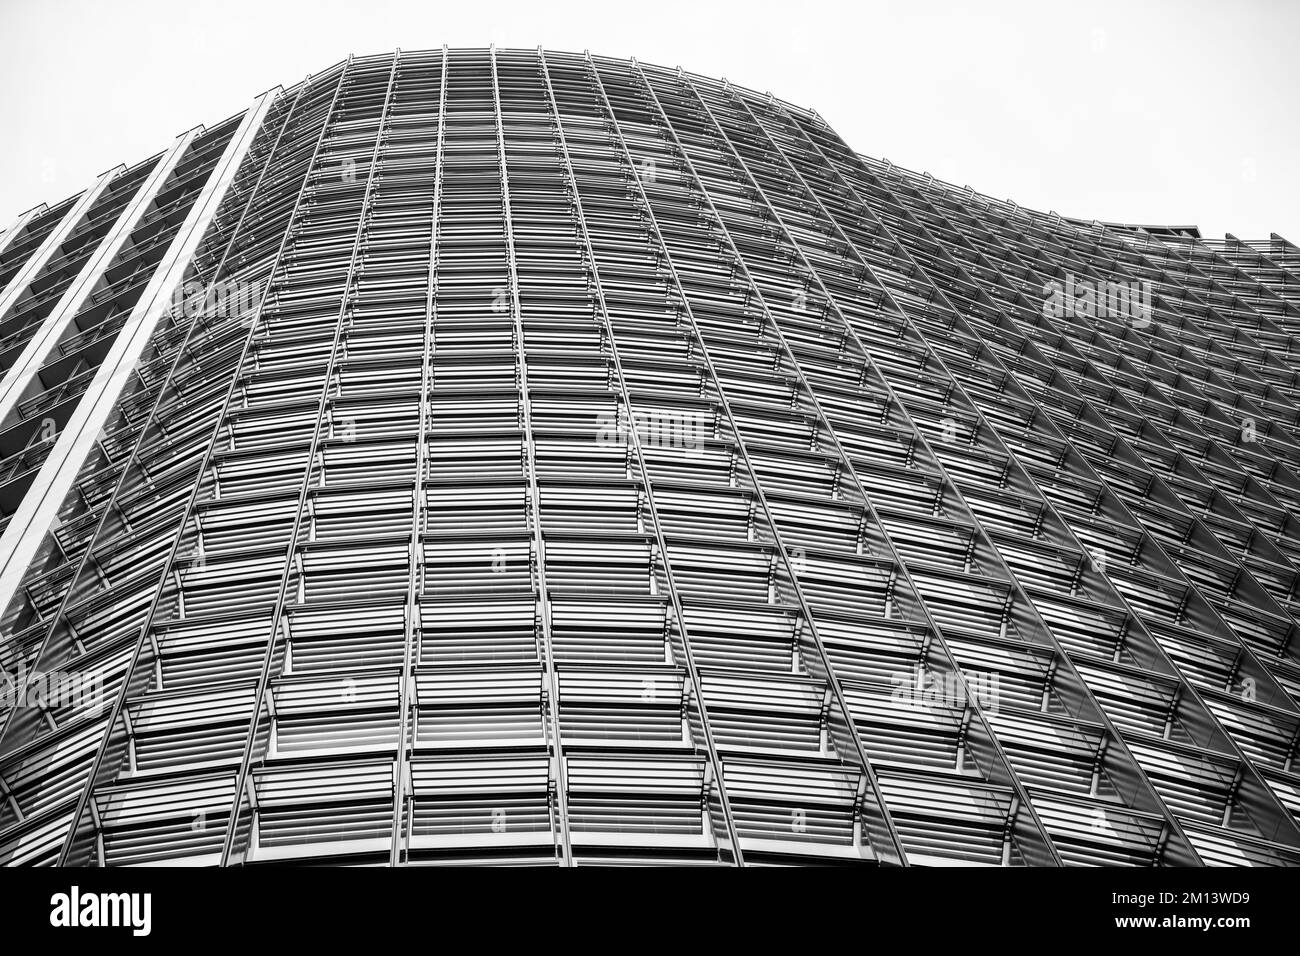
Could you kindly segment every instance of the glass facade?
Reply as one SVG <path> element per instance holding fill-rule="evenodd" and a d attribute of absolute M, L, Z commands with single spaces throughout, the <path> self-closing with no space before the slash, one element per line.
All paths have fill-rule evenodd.
<path fill-rule="evenodd" d="M 1089 223 L 1019 208 L 853 152 L 816 113 L 721 81 L 630 61 L 541 51 L 443 50 L 349 58 L 134 167 L 107 172 L 85 194 L 20 218 L 0 239 L 0 608 L 0 864 L 240 864 L 282 861 L 381 864 L 1291 865 L 1300 863 L 1300 365 L 1300 251 L 1285 240 L 1208 242 L 1193 228 Z"/>

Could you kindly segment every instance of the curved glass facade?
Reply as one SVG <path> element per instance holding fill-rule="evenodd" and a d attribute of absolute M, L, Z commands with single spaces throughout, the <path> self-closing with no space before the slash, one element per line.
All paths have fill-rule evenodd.
<path fill-rule="evenodd" d="M 304 863 L 827 863 L 1022 866 L 1300 864 L 1300 370 L 1299 252 L 1284 240 L 1207 242 L 1193 229 L 1078 222 L 1005 204 L 854 153 L 815 112 L 683 71 L 585 55 L 496 49 L 423 51 L 350 58 L 137 166 L 0 234 L 4 542 L 0 542 L 0 864 Z"/>

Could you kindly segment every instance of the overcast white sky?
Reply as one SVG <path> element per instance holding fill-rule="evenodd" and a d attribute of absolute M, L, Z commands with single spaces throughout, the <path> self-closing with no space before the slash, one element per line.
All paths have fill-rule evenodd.
<path fill-rule="evenodd" d="M 1300 179 L 1297 174 L 1300 4 L 1283 0 L 1100 2 L 1060 5 L 1043 2 L 715 2 L 711 0 L 636 2 L 357 0 L 0 0 L 0 229 L 22 210 L 78 192 L 100 171 L 159 152 L 184 129 L 218 121 L 246 107 L 255 95 L 277 84 L 286 86 L 347 56 L 442 46 L 536 47 L 630 57 L 730 80 L 818 110 L 856 150 L 1032 207 L 1090 219 L 1199 225 L 1208 237 L 1264 238 L 1272 230 L 1300 243 Z"/>

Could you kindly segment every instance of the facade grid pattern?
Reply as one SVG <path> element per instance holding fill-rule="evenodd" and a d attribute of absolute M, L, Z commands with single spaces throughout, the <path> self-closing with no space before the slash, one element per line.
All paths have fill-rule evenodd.
<path fill-rule="evenodd" d="M 723 81 L 631 61 L 553 52 L 448 48 L 349 58 L 133 167 L 110 170 L 77 197 L 17 217 L 0 243 L 0 864 L 253 864 L 279 861 L 404 864 L 1300 865 L 1300 250 L 1285 239 L 1207 241 L 1193 228 L 1090 223 L 1023 209 L 854 152 L 816 113 Z M 1130 310 L 1053 311 L 1051 289 L 1134 289 Z M 89 441 L 73 433 L 91 402 L 108 416 Z M 31 519 L 32 495 L 58 494 L 53 522 Z M 127 375 L 111 377 L 130 336 L 145 339 Z"/>

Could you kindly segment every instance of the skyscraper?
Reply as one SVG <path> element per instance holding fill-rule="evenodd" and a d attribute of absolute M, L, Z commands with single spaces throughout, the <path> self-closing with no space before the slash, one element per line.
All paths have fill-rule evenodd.
<path fill-rule="evenodd" d="M 1195 229 L 1083 222 L 1020 208 L 854 153 L 816 113 L 718 80 L 623 60 L 533 51 L 448 50 L 350 58 L 130 168 L 111 169 L 75 198 L 25 214 L 0 237 L 0 435 L 5 443 L 0 554 L 0 863 L 350 862 L 1290 865 L 1300 862 L 1300 654 L 1299 251 L 1284 240 L 1206 242 Z"/>

